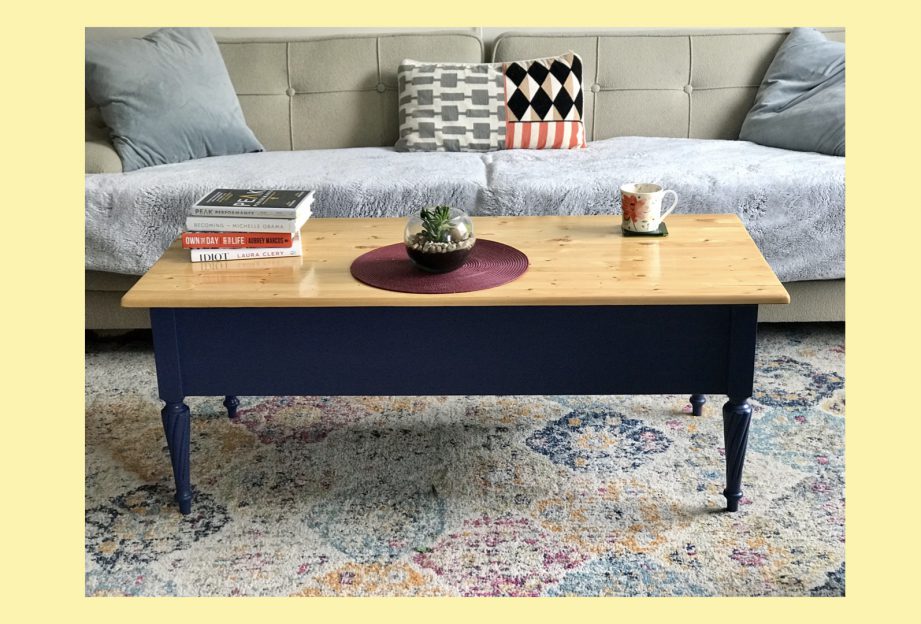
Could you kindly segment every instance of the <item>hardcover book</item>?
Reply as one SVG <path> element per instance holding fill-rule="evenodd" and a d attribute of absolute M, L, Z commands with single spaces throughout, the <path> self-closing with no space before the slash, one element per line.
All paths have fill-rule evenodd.
<path fill-rule="evenodd" d="M 235 248 L 213 249 L 191 249 L 190 254 L 191 262 L 206 262 L 269 258 L 302 256 L 303 250 L 299 236 L 294 236 L 291 247 L 283 248 Z"/>
<path fill-rule="evenodd" d="M 248 248 L 280 248 L 292 246 L 293 235 L 289 233 L 253 232 L 184 232 L 181 238 L 183 249 L 225 249 Z"/>
<path fill-rule="evenodd" d="M 189 214 L 195 216 L 224 216 L 292 219 L 302 210 L 308 209 L 313 200 L 313 191 L 303 190 L 255 190 L 233 189 L 214 189 L 195 203 Z"/>
<path fill-rule="evenodd" d="M 207 232 L 282 233 L 293 234 L 299 231 L 311 214 L 309 209 L 298 211 L 295 218 L 267 218 L 232 216 L 197 216 L 191 215 L 186 218 L 186 231 L 191 232 Z"/>

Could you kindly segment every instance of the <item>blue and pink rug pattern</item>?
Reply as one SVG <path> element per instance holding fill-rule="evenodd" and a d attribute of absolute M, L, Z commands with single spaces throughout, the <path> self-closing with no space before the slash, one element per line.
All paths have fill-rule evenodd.
<path fill-rule="evenodd" d="M 148 336 L 89 341 L 86 356 L 86 595 L 511 596 L 841 596 L 844 591 L 844 333 L 841 325 L 766 326 L 760 334 L 753 422 L 740 513 L 724 514 L 721 397 L 710 397 L 703 417 L 690 416 L 686 396 L 326 397 L 243 397 L 237 421 L 227 420 L 219 398 L 192 398 L 192 476 L 196 499 L 191 516 L 181 517 L 172 501 L 172 480 L 160 420 L 152 353 Z"/>

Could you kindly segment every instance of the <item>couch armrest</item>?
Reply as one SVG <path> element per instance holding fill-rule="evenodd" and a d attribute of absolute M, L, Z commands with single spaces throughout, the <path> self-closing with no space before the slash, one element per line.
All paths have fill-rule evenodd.
<path fill-rule="evenodd" d="M 107 128 L 104 124 L 97 108 L 86 109 L 85 140 L 85 173 L 117 173 L 122 172 L 122 163 L 109 138 Z"/>

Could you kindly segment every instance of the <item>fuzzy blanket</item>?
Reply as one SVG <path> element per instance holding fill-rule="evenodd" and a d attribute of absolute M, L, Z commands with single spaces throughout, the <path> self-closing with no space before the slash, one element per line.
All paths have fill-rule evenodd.
<path fill-rule="evenodd" d="M 619 214 L 619 186 L 626 182 L 656 182 L 679 193 L 678 213 L 737 213 L 781 281 L 832 279 L 844 277 L 844 218 L 845 158 L 764 147 L 749 142 L 641 137 L 620 137 L 591 143 L 584 150 L 513 150 L 490 153 L 397 153 L 391 148 L 362 148 L 260 153 L 210 158 L 148 168 L 125 174 L 86 175 L 86 269 L 142 275 L 183 229 L 186 212 L 195 200 L 212 188 L 315 188 L 314 217 L 364 217 L 403 216 L 423 206 L 443 203 L 463 208 L 475 215 Z"/>

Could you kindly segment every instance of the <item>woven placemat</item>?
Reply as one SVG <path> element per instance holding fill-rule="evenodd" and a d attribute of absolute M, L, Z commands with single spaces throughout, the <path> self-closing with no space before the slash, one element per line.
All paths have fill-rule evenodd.
<path fill-rule="evenodd" d="M 490 240 L 478 239 L 464 265 L 454 271 L 441 274 L 428 273 L 415 267 L 409 258 L 404 243 L 393 244 L 370 251 L 357 258 L 352 264 L 350 270 L 354 278 L 370 286 L 392 291 L 423 294 L 442 294 L 468 292 L 492 288 L 509 282 L 521 276 L 528 269 L 528 258 L 524 253 L 510 246 Z"/>

